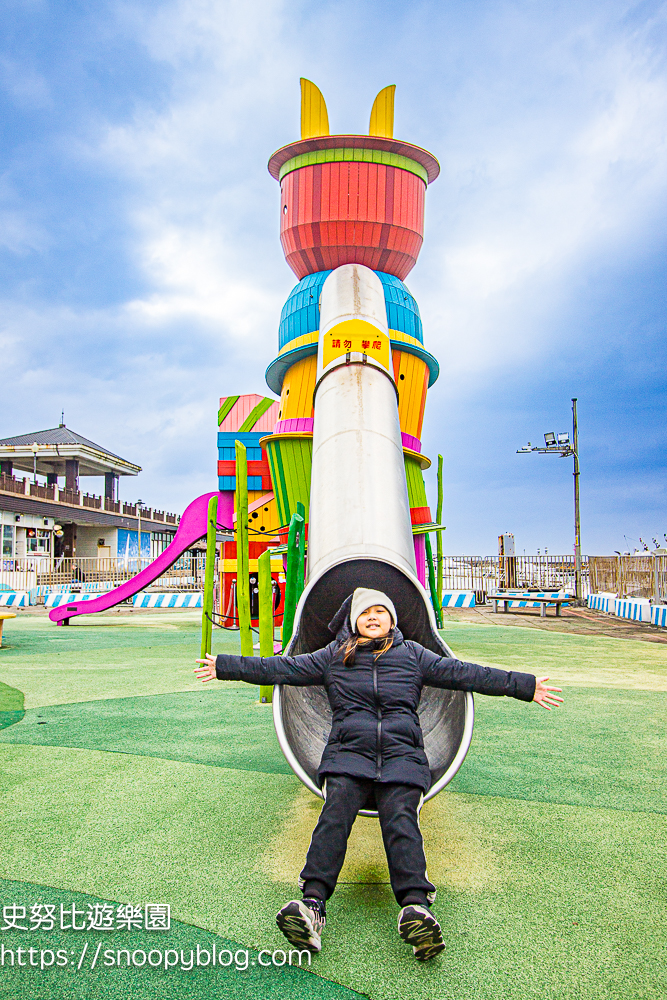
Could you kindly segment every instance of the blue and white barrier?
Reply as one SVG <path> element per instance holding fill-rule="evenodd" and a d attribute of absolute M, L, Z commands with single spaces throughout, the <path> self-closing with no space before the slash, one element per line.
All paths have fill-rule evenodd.
<path fill-rule="evenodd" d="M 615 614 L 615 603 L 618 595 L 610 593 L 603 592 L 598 594 L 589 594 L 587 598 L 587 606 L 591 609 L 598 610 L 610 614 Z"/>
<path fill-rule="evenodd" d="M 203 607 L 203 596 L 201 592 L 191 592 L 187 593 L 141 593 L 134 596 L 133 601 L 134 608 L 199 608 Z"/>
<path fill-rule="evenodd" d="M 652 624 L 660 627 L 667 628 L 667 605 L 653 605 L 651 608 L 651 620 Z"/>
<path fill-rule="evenodd" d="M 119 582 L 109 581 L 87 582 L 77 582 L 72 580 L 68 583 L 60 584 L 47 584 L 32 588 L 31 593 L 38 597 L 46 597 L 52 594 L 66 594 L 71 593 L 71 587 L 73 584 L 80 588 L 81 593 L 89 593 L 93 592 L 97 595 L 105 591 L 111 590 L 120 585 Z"/>
<path fill-rule="evenodd" d="M 30 603 L 30 596 L 28 592 L 18 592 L 4 591 L 0 593 L 0 606 L 5 607 L 27 607 Z"/>
<path fill-rule="evenodd" d="M 641 598 L 623 599 L 617 598 L 615 602 L 615 614 L 619 617 L 635 621 L 651 622 L 651 606 L 649 600 Z"/>
<path fill-rule="evenodd" d="M 102 595 L 99 593 L 52 593 L 47 596 L 45 600 L 45 607 L 56 607 L 62 604 L 80 602 L 93 600 Z"/>
<path fill-rule="evenodd" d="M 442 598 L 442 607 L 457 608 L 462 608 L 475 607 L 475 593 L 471 591 L 453 591 L 443 593 Z"/>
<path fill-rule="evenodd" d="M 509 608 L 538 608 L 542 607 L 542 602 L 533 600 L 536 598 L 554 598 L 567 596 L 564 591 L 560 590 L 555 591 L 541 592 L 511 592 L 511 600 L 508 599 L 507 603 Z"/>

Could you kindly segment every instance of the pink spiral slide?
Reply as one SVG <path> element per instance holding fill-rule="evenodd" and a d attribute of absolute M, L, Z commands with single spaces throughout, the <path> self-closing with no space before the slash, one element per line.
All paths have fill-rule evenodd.
<path fill-rule="evenodd" d="M 113 590 L 103 594 L 91 601 L 65 604 L 52 609 L 49 615 L 50 619 L 60 625 L 68 624 L 70 619 L 79 615 L 88 615 L 109 609 L 140 592 L 157 579 L 194 543 L 207 534 L 208 502 L 216 493 L 207 493 L 194 500 L 186 509 L 181 518 L 177 532 L 172 542 L 157 559 L 134 577 Z M 231 529 L 233 522 L 233 493 L 218 493 L 218 513 L 217 522 L 220 529 Z"/>

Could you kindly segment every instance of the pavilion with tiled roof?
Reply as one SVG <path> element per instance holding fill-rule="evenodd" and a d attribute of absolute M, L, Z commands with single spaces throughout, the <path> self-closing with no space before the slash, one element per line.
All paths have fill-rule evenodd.
<path fill-rule="evenodd" d="M 58 477 L 65 477 L 65 489 L 74 492 L 79 492 L 79 476 L 105 476 L 105 497 L 115 500 L 117 495 L 116 484 L 119 476 L 136 476 L 141 471 L 141 467 L 124 459 L 72 430 L 62 423 L 57 427 L 0 439 L 0 470 L 9 477 L 17 470 L 47 476 L 47 485 L 57 485 Z"/>

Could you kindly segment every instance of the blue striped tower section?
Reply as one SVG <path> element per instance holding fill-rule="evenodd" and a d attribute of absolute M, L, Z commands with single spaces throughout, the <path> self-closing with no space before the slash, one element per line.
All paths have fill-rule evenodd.
<path fill-rule="evenodd" d="M 332 271 L 326 270 L 307 276 L 294 287 L 283 308 L 279 328 L 279 352 L 267 369 L 266 379 L 270 389 L 281 397 L 278 418 L 272 435 L 263 439 L 268 456 L 280 522 L 286 525 L 300 500 L 309 511 L 310 471 L 312 459 L 313 408 L 320 315 L 319 302 L 322 285 Z M 432 522 L 422 472 L 432 464 L 421 452 L 421 435 L 427 391 L 439 375 L 438 361 L 423 347 L 423 330 L 417 302 L 404 283 L 393 275 L 376 271 L 383 285 L 392 352 L 393 369 L 399 394 L 399 408 L 411 517 L 414 528 Z M 423 555 L 418 568 L 425 584 Z M 417 535 L 417 547 L 423 536 Z"/>

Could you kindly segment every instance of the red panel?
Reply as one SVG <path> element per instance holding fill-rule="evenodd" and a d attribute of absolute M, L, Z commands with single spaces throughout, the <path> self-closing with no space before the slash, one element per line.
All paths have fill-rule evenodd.
<path fill-rule="evenodd" d="M 249 461 L 247 464 L 248 476 L 260 476 L 270 478 L 268 460 L 264 458 L 260 461 Z M 218 460 L 218 476 L 236 476 L 236 464 L 234 460 Z"/>
<path fill-rule="evenodd" d="M 411 508 L 410 512 L 411 516 L 411 524 L 425 524 L 432 523 L 431 513 L 429 507 L 422 507 L 418 508 Z"/>

